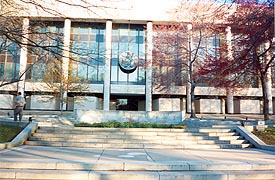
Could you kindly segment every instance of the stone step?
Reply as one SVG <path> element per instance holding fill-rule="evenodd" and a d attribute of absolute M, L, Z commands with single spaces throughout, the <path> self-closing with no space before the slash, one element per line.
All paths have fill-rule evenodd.
<path fill-rule="evenodd" d="M 53 132 L 54 131 L 61 131 L 59 130 L 66 131 L 70 131 L 68 132 L 74 131 L 89 132 L 93 131 L 98 132 L 120 132 L 118 131 L 125 132 L 185 132 L 186 130 L 187 129 L 167 128 L 104 128 L 86 127 L 73 127 L 67 126 L 69 127 L 41 127 L 40 130 L 45 130 Z"/>
<path fill-rule="evenodd" d="M 51 138 L 43 137 L 32 137 L 28 139 L 31 141 L 46 141 L 50 143 L 51 142 L 69 142 L 88 143 L 123 143 L 127 144 L 136 143 L 147 143 L 149 142 L 155 144 L 205 144 L 229 144 L 227 143 L 238 144 L 247 143 L 247 141 L 242 139 L 243 140 L 235 140 L 237 139 L 229 140 L 217 140 L 197 139 L 191 139 L 187 138 L 183 140 L 184 139 L 150 139 L 150 141 L 149 141 L 145 139 L 123 139 L 107 138 L 109 139 L 101 138 L 86 138 L 88 137 L 81 139 L 76 138 L 58 137 L 49 137 Z"/>
<path fill-rule="evenodd" d="M 205 133 L 209 133 L 211 132 L 216 133 L 221 132 L 219 133 L 234 132 L 234 129 L 230 128 L 200 128 L 180 129 L 176 129 L 156 128 L 95 128 L 83 127 L 79 127 L 71 128 L 73 127 L 63 128 L 56 128 L 45 127 L 38 129 L 37 133 L 38 132 L 45 133 L 67 133 L 72 134 L 76 133 L 81 132 L 84 134 L 92 134 L 109 133 L 111 132 L 117 134 L 130 134 L 133 132 L 136 134 L 142 133 L 147 134 L 149 135 L 154 134 L 162 135 L 167 133 L 172 134 L 182 133 L 186 132 L 193 133 L 200 133 L 198 132 Z"/>
<path fill-rule="evenodd" d="M 192 133 L 188 132 L 176 133 L 170 132 L 172 133 L 166 132 L 167 133 L 161 132 L 162 133 L 154 132 L 119 132 L 115 133 L 111 132 L 107 132 L 93 133 L 94 132 L 88 133 L 83 133 L 80 131 L 73 133 L 51 132 L 53 133 L 47 132 L 43 132 L 39 131 L 33 136 L 40 137 L 46 137 L 44 136 L 51 137 L 64 137 L 64 136 L 72 138 L 74 137 L 79 138 L 89 137 L 90 138 L 127 138 L 125 139 L 131 138 L 135 138 L 137 139 L 149 137 L 149 139 L 154 138 L 167 138 L 165 139 L 172 138 L 177 138 L 189 136 L 217 136 L 236 136 L 240 135 L 236 132 L 213 132 L 209 133 L 203 132 L 196 132 Z"/>
<path fill-rule="evenodd" d="M 189 139 L 189 137 L 201 137 L 204 139 L 218 139 L 214 136 L 211 136 L 211 138 L 208 137 L 210 136 L 198 134 L 190 135 L 192 134 L 185 134 L 174 136 L 152 136 L 144 135 L 146 136 L 140 135 L 116 135 L 109 133 L 110 134 L 92 135 L 73 134 L 50 134 L 36 133 L 32 136 L 34 137 L 41 138 L 63 138 L 82 139 L 122 139 L 126 140 L 130 139 L 137 140 L 144 139 L 151 140 L 155 139 L 156 140 L 161 139 L 159 140 L 165 139 L 169 140 L 178 139 L 180 140 Z"/>
<path fill-rule="evenodd" d="M 130 149 L 141 149 L 145 148 L 150 149 L 210 149 L 241 148 L 246 148 L 251 147 L 250 144 L 194 144 L 190 143 L 174 144 L 156 144 L 148 142 L 149 143 L 96 143 L 89 143 L 69 142 L 60 142 L 40 141 L 27 141 L 26 140 L 25 145 L 40 146 L 48 146 L 65 147 L 69 147 L 90 148 L 101 148 Z"/>
<path fill-rule="evenodd" d="M 244 138 L 243 137 L 238 135 L 239 136 L 219 136 L 218 139 L 221 140 L 243 140 Z M 217 137 L 215 136 L 214 136 L 212 137 Z"/>
<path fill-rule="evenodd" d="M 115 132 L 104 131 L 98 132 L 93 131 L 89 132 L 73 131 L 72 132 L 66 131 L 68 132 L 57 131 L 53 132 L 47 131 L 37 131 L 37 134 L 48 134 L 61 135 L 65 136 L 66 135 L 103 135 L 108 135 L 110 134 L 114 136 L 151 136 L 172 136 L 170 137 L 181 135 L 190 135 L 192 134 L 203 135 L 203 133 L 197 132 L 192 133 L 190 132 L 182 132 L 178 133 L 170 132 L 140 132 L 142 131 L 136 132 L 119 132 L 121 131 Z M 205 132 L 204 134 L 206 134 Z"/>
<path fill-rule="evenodd" d="M 52 136 L 60 137 L 66 135 L 70 137 L 74 137 L 76 134 L 80 139 L 81 137 L 80 136 L 101 135 L 106 135 L 106 134 L 110 135 L 109 138 L 121 138 L 130 136 L 131 137 L 135 136 L 136 137 L 142 136 L 143 139 L 145 136 L 149 136 L 149 138 L 153 137 L 164 136 L 161 138 L 180 136 L 190 135 L 195 136 L 202 136 L 206 135 L 213 136 L 235 136 L 239 134 L 234 131 L 234 129 L 193 129 L 177 131 L 178 132 L 172 131 L 160 131 L 158 130 L 154 131 L 152 130 L 148 131 L 148 130 L 144 131 L 135 129 L 131 132 L 131 128 L 127 129 L 119 129 L 116 131 L 112 129 L 104 128 L 99 129 L 95 131 L 92 128 L 91 131 L 84 130 L 83 132 L 80 130 L 71 130 L 56 129 L 52 130 L 43 130 L 39 129 L 36 134 L 38 134 L 35 136 L 39 136 L 41 134 L 48 134 L 49 137 Z"/>
<path fill-rule="evenodd" d="M 61 170 L 84 171 L 145 171 L 143 170 L 150 171 L 215 171 L 213 170 L 220 171 L 275 171 L 275 163 L 247 163 L 245 162 L 241 163 L 237 162 L 233 163 L 228 163 L 216 162 L 210 163 L 200 162 L 172 161 L 154 161 L 149 162 L 127 161 L 102 161 L 82 162 L 68 161 L 48 160 L 50 161 L 35 160 L 21 161 L 17 159 L 11 160 L 3 159 L 5 160 L 0 160 L 0 169 L 26 170 L 30 169 L 35 170 Z"/>
<path fill-rule="evenodd" d="M 14 170 L 0 169 L 0 179 L 17 179 L 21 180 L 26 179 L 30 180 L 33 179 L 48 179 L 55 180 L 59 179 L 66 180 L 78 179 L 85 180 L 93 180 L 97 179 L 104 180 L 140 180 L 166 180 L 171 179 L 175 180 L 186 179 L 195 179 L 218 180 L 224 180 L 222 179 L 231 180 L 235 179 L 248 180 L 254 179 L 266 180 L 270 180 L 275 179 L 275 171 L 190 171 L 182 171 L 178 172 L 172 171 L 167 172 L 147 171 L 85 171 L 81 171 L 49 170 Z"/>
<path fill-rule="evenodd" d="M 58 141 L 63 140 L 67 140 L 71 139 L 73 141 L 81 140 L 86 141 L 91 141 L 93 140 L 98 141 L 106 139 L 107 141 L 110 140 L 125 140 L 123 141 L 130 140 L 134 141 L 143 140 L 157 141 L 166 140 L 172 141 L 175 140 L 180 140 L 185 141 L 190 140 L 194 141 L 203 140 L 216 140 L 227 141 L 238 140 L 242 140 L 244 139 L 240 136 L 234 135 L 230 134 L 221 136 L 211 136 L 195 134 L 185 134 L 174 136 L 145 136 L 137 135 L 133 136 L 125 135 L 114 135 L 110 134 L 102 135 L 83 135 L 77 134 L 79 135 L 61 134 L 46 134 L 36 133 L 29 139 L 32 140 L 46 140 L 53 141 L 57 140 Z"/>
<path fill-rule="evenodd" d="M 109 133 L 110 134 L 105 134 L 95 135 L 97 134 L 91 135 L 84 135 L 80 133 L 78 134 L 48 134 L 40 133 L 36 133 L 32 136 L 38 138 L 63 138 L 82 139 L 125 139 L 125 140 L 129 139 L 138 140 L 143 139 L 156 140 L 161 139 L 159 140 L 165 139 L 170 140 L 174 139 L 183 140 L 189 139 L 191 137 L 194 139 L 201 139 L 199 138 L 206 139 L 211 139 L 213 140 L 218 139 L 218 136 L 213 136 L 215 135 L 209 136 L 206 134 L 186 134 L 184 133 L 180 135 L 172 136 L 166 135 L 168 136 L 163 136 L 155 135 L 157 136 L 139 135 L 116 135 Z M 227 135 L 228 136 L 224 135 L 226 137 L 234 136 L 231 134 L 227 134 Z"/>
<path fill-rule="evenodd" d="M 216 132 L 211 132 L 207 134 L 210 136 L 220 136 L 218 137 L 225 136 L 238 136 L 239 134 L 240 133 L 234 132 L 229 132 L 223 133 L 225 132 L 220 132 L 214 133 Z"/>
<path fill-rule="evenodd" d="M 206 127 L 204 128 L 212 127 L 216 127 L 220 128 L 221 127 L 234 127 L 239 126 L 241 125 L 241 121 L 237 120 L 233 120 L 217 119 L 186 119 L 187 120 L 183 121 L 183 124 L 189 127 Z"/>
<path fill-rule="evenodd" d="M 54 146 L 68 147 L 97 148 L 139 148 L 163 148 L 188 149 L 211 148 L 209 149 L 218 148 L 243 148 L 250 147 L 247 141 L 240 137 L 239 134 L 232 129 L 228 128 L 201 128 L 179 129 L 140 128 L 98 128 L 78 127 L 58 128 L 42 127 L 24 144 L 29 145 Z"/>
<path fill-rule="evenodd" d="M 33 136 L 28 139 L 30 140 L 37 141 L 41 140 L 42 141 L 67 141 L 71 142 L 75 141 L 82 142 L 111 142 L 115 141 L 124 142 L 130 141 L 131 142 L 143 142 L 141 141 L 149 142 L 147 141 L 154 142 L 160 142 L 164 141 L 168 142 L 169 141 L 173 142 L 182 141 L 210 141 L 214 141 L 217 143 L 221 142 L 222 144 L 225 140 L 226 142 L 233 141 L 238 141 L 240 142 L 244 139 L 240 136 L 220 136 L 222 137 L 214 136 L 209 136 L 205 135 L 197 136 L 199 135 L 194 136 L 192 135 L 170 136 L 124 136 L 102 135 L 78 135 L 72 136 L 64 135 L 58 134 L 60 135 L 48 134 L 34 134 Z"/>

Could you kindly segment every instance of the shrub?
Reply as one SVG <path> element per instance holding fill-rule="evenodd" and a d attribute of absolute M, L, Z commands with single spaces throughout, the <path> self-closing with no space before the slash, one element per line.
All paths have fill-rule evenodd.
<path fill-rule="evenodd" d="M 91 123 L 93 124 L 85 123 L 81 123 L 75 124 L 75 127 L 92 127 L 109 128 L 173 128 L 182 129 L 186 128 L 185 126 L 181 125 L 170 124 L 166 124 L 162 123 L 163 124 L 158 123 L 142 122 L 132 122 L 134 121 L 127 122 L 109 121 L 110 122 Z"/>

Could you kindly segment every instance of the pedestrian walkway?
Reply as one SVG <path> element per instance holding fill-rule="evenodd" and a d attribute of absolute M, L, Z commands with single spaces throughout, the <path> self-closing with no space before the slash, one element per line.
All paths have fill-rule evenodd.
<path fill-rule="evenodd" d="M 51 147 L 29 146 L 21 146 L 0 151 L 0 179 L 4 179 L 4 177 L 11 179 L 58 179 L 62 177 L 62 179 L 101 179 L 99 180 L 128 179 L 134 180 L 137 179 L 147 180 L 162 179 L 183 179 L 188 177 L 191 179 L 207 179 L 211 180 L 236 179 L 256 179 L 255 177 L 259 177 L 258 179 L 275 179 L 275 152 L 264 151 L 257 149 L 240 149 L 190 150 L 156 149 L 106 149 L 92 148 L 93 149 L 84 148 Z"/>

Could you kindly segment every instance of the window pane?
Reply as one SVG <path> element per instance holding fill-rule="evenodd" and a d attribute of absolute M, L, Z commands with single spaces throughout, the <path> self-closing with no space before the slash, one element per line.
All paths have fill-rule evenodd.
<path fill-rule="evenodd" d="M 95 66 L 89 66 L 88 69 L 88 73 L 89 71 L 88 75 L 88 79 L 91 81 L 97 81 L 97 70 Z"/>
<path fill-rule="evenodd" d="M 80 28 L 80 32 L 78 33 L 83 34 L 88 34 L 89 33 L 89 29 L 87 28 Z"/>
<path fill-rule="evenodd" d="M 96 36 L 96 42 L 104 42 L 104 35 L 98 34 Z"/>
<path fill-rule="evenodd" d="M 112 66 L 111 69 L 111 81 L 117 81 L 118 79 L 117 74 L 118 66 Z"/>
<path fill-rule="evenodd" d="M 99 81 L 101 81 L 100 77 L 99 68 L 100 70 L 99 65 L 104 64 L 105 50 L 105 41 L 104 43 L 105 29 L 101 27 L 105 27 L 105 25 L 101 24 L 86 24 L 82 23 L 84 24 L 75 24 L 77 25 L 72 24 L 72 26 L 77 26 L 81 25 L 80 30 L 80 34 L 76 34 L 76 37 L 72 40 L 75 44 L 75 45 L 71 47 L 78 52 L 77 56 L 79 56 L 84 57 L 88 59 L 87 64 L 84 64 L 78 63 L 78 76 L 82 78 L 84 78 L 92 82 Z M 104 73 L 104 71 L 101 72 Z"/>
<path fill-rule="evenodd" d="M 102 82 L 104 78 L 104 66 L 98 66 L 98 81 Z"/>

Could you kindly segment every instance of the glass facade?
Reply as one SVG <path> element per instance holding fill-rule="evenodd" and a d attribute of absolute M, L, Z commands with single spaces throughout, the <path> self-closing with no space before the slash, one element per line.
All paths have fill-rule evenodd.
<path fill-rule="evenodd" d="M 113 103 L 113 109 L 120 110 L 145 110 L 147 103 L 164 95 L 161 91 L 151 92 L 150 96 L 147 96 L 147 90 L 155 85 L 167 85 L 167 87 L 178 86 L 185 86 L 188 78 L 187 65 L 187 61 L 190 54 L 188 53 L 190 45 L 188 42 L 192 42 L 192 50 L 197 52 L 196 62 L 194 65 L 194 72 L 198 65 L 202 65 L 207 56 L 220 57 L 220 48 L 225 41 L 220 41 L 220 35 L 214 34 L 207 34 L 201 39 L 193 32 L 191 41 L 190 36 L 187 32 L 166 33 L 175 37 L 172 41 L 170 37 L 161 39 L 160 36 L 153 37 L 153 49 L 152 76 L 153 86 L 145 86 L 146 48 L 146 30 L 145 25 L 131 24 L 121 23 L 123 24 L 112 23 L 110 78 L 111 88 L 107 82 L 107 87 L 102 85 L 94 86 L 96 90 L 88 89 L 87 94 L 85 88 L 85 95 L 90 96 L 96 96 L 98 108 L 103 105 Z M 104 80 L 106 49 L 106 23 L 80 22 L 71 22 L 69 38 L 70 38 L 70 59 L 68 68 L 70 77 L 76 77 L 73 82 L 78 84 L 79 80 L 84 83 L 97 84 L 103 84 Z M 63 72 L 62 66 L 64 31 L 64 22 L 37 22 L 31 21 L 29 36 L 33 44 L 28 46 L 26 80 L 34 82 L 46 82 L 45 78 L 51 66 L 50 65 L 60 66 L 60 72 Z M 0 40 L 0 80 L 10 80 L 18 78 L 20 65 L 20 47 L 15 44 L 10 42 L 2 37 Z M 244 71 L 245 76 L 239 75 L 237 80 L 245 83 L 249 87 L 259 87 L 258 79 Z M 180 87 L 175 87 L 181 90 L 170 93 L 172 98 L 185 98 L 184 88 Z M 205 76 L 196 81 L 197 87 L 208 87 L 207 80 L 212 77 Z M 69 98 L 80 95 L 81 91 L 78 89 L 73 91 L 67 90 Z M 62 82 L 54 71 L 52 82 Z M 156 40 L 160 40 L 163 42 L 158 42 L 161 46 L 157 53 L 156 49 Z M 195 98 L 205 98 L 205 94 L 201 95 L 199 91 Z M 165 33 L 153 30 L 153 35 Z M 33 94 L 38 93 L 28 89 L 26 93 Z M 272 80 L 275 76 L 275 72 L 273 69 L 272 74 Z M 105 98 L 105 94 L 110 94 L 109 98 Z M 117 86 L 113 84 L 126 85 L 126 86 Z M 127 86 L 128 85 L 142 85 L 140 86 Z M 41 94 L 50 93 L 41 91 Z M 275 83 L 272 81 L 273 89 Z M 109 88 L 111 91 L 104 91 Z M 125 87 L 130 87 L 127 91 Z M 103 90 L 99 89 L 103 86 Z"/>
<path fill-rule="evenodd" d="M 142 65 L 145 61 L 145 33 L 143 25 L 116 24 L 114 24 L 112 32 L 112 49 L 111 72 L 111 84 L 145 84 L 145 71 Z M 133 68 L 132 70 L 125 69 L 125 64 L 130 66 L 132 62 Z"/>
<path fill-rule="evenodd" d="M 199 66 L 203 65 L 203 61 L 205 60 L 207 56 L 215 58 L 220 59 L 220 35 L 218 34 L 211 34 L 213 35 L 208 35 L 202 38 L 200 43 L 200 47 L 199 48 L 197 46 L 199 43 L 199 38 L 201 37 L 194 38 L 194 43 L 192 49 L 195 49 L 198 48 L 197 59 L 196 62 L 197 64 L 198 62 Z M 202 76 L 198 77 L 196 81 L 196 85 L 199 87 L 207 87 L 208 85 L 207 80 L 211 78 L 211 76 L 205 75 L 207 76 Z"/>
<path fill-rule="evenodd" d="M 220 50 L 219 52 L 220 44 L 220 36 L 217 34 L 212 34 L 214 35 L 205 36 L 207 37 L 202 37 L 202 39 L 199 47 L 197 47 L 199 43 L 199 38 L 201 37 L 194 38 L 194 41 L 192 49 L 194 49 L 198 48 L 198 59 L 202 61 L 207 57 L 205 56 L 210 56 L 218 58 L 220 57 Z"/>
<path fill-rule="evenodd" d="M 81 80 L 89 81 L 87 82 L 91 83 L 103 83 L 104 77 L 104 71 L 105 47 L 105 24 L 92 23 L 87 25 L 87 23 L 83 24 L 76 23 L 72 24 L 71 33 L 71 53 L 72 59 L 70 66 L 70 71 L 71 75 L 77 77 Z"/>
<path fill-rule="evenodd" d="M 179 86 L 183 86 L 187 83 L 188 69 L 188 60 L 195 58 L 193 65 L 194 73 L 197 64 L 202 64 L 206 57 L 207 56 L 219 57 L 220 40 L 220 36 L 215 34 L 213 35 L 207 35 L 203 36 L 195 33 L 189 34 L 188 32 L 174 31 L 164 30 L 156 28 L 154 32 L 153 43 L 154 41 L 153 58 L 153 67 L 154 65 L 153 74 L 153 82 L 158 86 L 162 86 L 169 87 L 172 85 Z M 202 77 L 200 77 L 197 86 L 204 86 L 205 84 Z"/>
<path fill-rule="evenodd" d="M 103 83 L 104 77 L 105 45 L 105 36 L 106 32 L 104 23 L 72 23 L 70 36 L 71 44 L 70 48 L 71 58 L 69 70 L 70 75 L 84 81 L 91 83 Z M 115 24 L 112 31 L 112 49 L 111 72 L 111 83 L 116 84 L 145 84 L 145 71 L 143 66 L 145 59 L 145 35 L 144 26 L 142 25 Z M 33 33 L 31 38 L 38 44 L 38 47 L 29 47 L 28 64 L 29 71 L 28 71 L 25 79 L 35 81 L 42 81 L 46 70 L 47 70 L 47 63 L 49 63 L 51 58 L 60 59 L 62 54 L 63 34 L 63 23 L 48 23 L 37 25 L 37 22 L 33 22 L 33 27 L 35 27 L 38 32 L 37 34 Z M 122 58 L 127 58 L 121 56 L 126 53 L 126 55 L 131 54 L 135 61 L 133 70 L 125 72 L 121 66 Z M 45 48 L 51 48 L 46 50 Z M 127 59 L 125 59 L 126 64 Z"/>
<path fill-rule="evenodd" d="M 172 85 L 179 86 L 185 84 L 186 76 L 186 66 L 185 66 L 187 58 L 187 52 L 186 54 L 188 38 L 186 34 L 178 31 L 172 31 L 165 29 L 164 31 L 161 26 L 161 28 L 155 27 L 153 37 L 153 77 L 153 81 L 154 85 L 164 87 L 169 87 Z"/>
<path fill-rule="evenodd" d="M 28 47 L 28 54 L 27 68 L 28 70 L 26 74 L 26 80 L 34 81 L 39 82 L 43 80 L 44 74 L 47 69 L 47 64 L 53 62 L 57 59 L 61 59 L 63 52 L 63 23 L 54 22 L 44 23 L 36 22 L 32 22 L 31 26 L 33 31 L 30 36 L 34 43 L 33 47 L 31 46 Z"/>
<path fill-rule="evenodd" d="M 0 39 L 0 80 L 9 80 L 16 79 L 19 77 L 20 57 L 20 50 L 19 46 L 14 43 L 12 43 L 8 40 L 3 37 L 3 38 Z"/>

